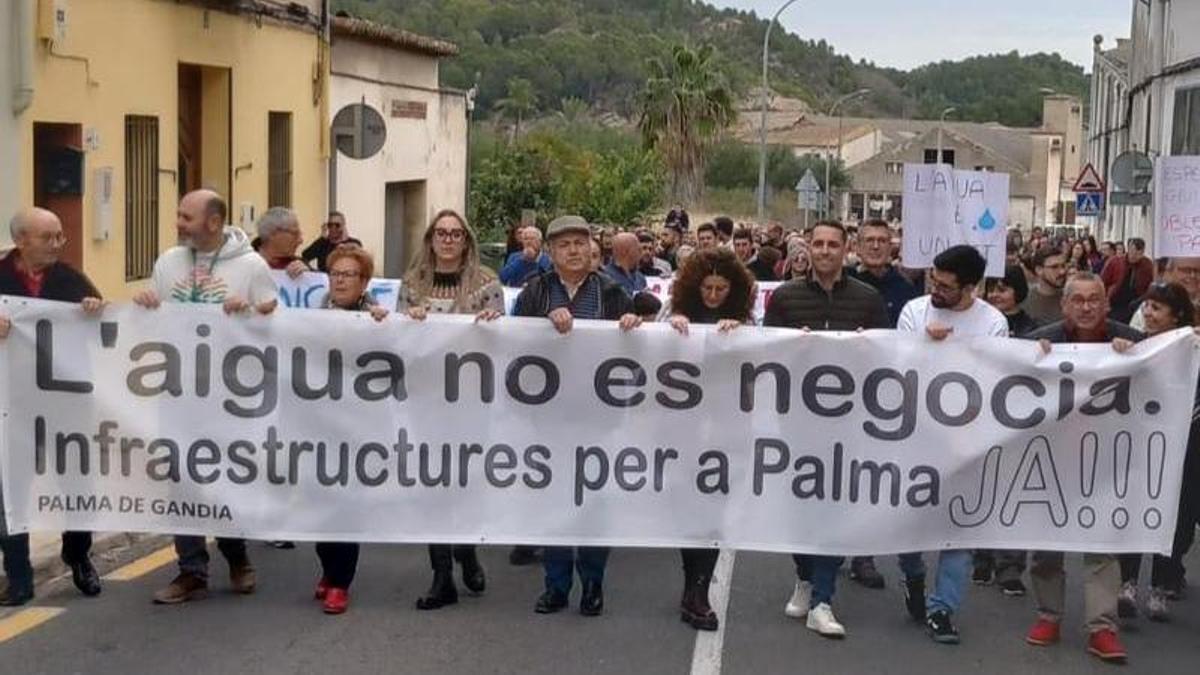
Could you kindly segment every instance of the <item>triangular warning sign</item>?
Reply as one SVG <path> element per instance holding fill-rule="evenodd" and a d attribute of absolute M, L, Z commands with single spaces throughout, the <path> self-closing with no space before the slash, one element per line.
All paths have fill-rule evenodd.
<path fill-rule="evenodd" d="M 1073 187 L 1073 192 L 1105 192 L 1105 184 L 1091 163 L 1085 166 Z"/>

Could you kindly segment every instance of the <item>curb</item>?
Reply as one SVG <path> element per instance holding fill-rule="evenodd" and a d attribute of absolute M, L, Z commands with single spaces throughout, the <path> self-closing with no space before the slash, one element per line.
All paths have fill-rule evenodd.
<path fill-rule="evenodd" d="M 170 544 L 172 540 L 171 536 L 145 533 L 95 533 L 90 553 L 94 564 L 102 576 L 127 561 L 126 552 L 132 549 L 144 550 Z M 61 559 L 58 547 L 53 547 L 51 552 L 42 554 L 32 560 L 35 589 L 70 573 L 70 569 Z"/>

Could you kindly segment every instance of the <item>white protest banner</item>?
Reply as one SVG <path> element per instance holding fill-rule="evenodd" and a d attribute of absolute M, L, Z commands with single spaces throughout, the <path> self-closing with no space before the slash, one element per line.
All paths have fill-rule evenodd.
<path fill-rule="evenodd" d="M 784 282 L 757 282 L 755 302 L 753 310 L 756 323 L 761 325 L 767 305 L 772 294 Z M 663 303 L 664 307 L 668 306 L 671 288 L 673 284 L 673 277 L 647 278 L 647 291 L 653 294 Z M 517 298 L 520 294 L 521 288 L 504 287 L 506 313 L 511 314 Z"/>
<path fill-rule="evenodd" d="M 284 270 L 272 270 L 272 275 L 279 289 L 280 306 L 287 308 L 321 308 L 328 293 L 328 276 L 323 272 L 306 272 L 293 280 Z M 368 285 L 367 291 L 379 305 L 390 308 L 396 308 L 402 281 L 397 279 L 373 278 Z"/>
<path fill-rule="evenodd" d="M 987 260 L 987 277 L 1003 277 L 1005 264 L 1006 230 L 1009 217 L 1009 174 L 955 170 L 950 165 L 918 164 L 905 163 L 904 170 L 902 258 L 904 266 L 913 269 L 930 268 L 937 254 L 954 245 L 967 244 L 975 246 Z"/>
<path fill-rule="evenodd" d="M 418 323 L 394 314 L 378 324 L 363 313 L 299 309 L 262 316 L 227 317 L 214 305 L 110 306 L 99 319 L 86 317 L 76 305 L 5 298 L 0 309 L 14 324 L 0 348 L 3 504 L 11 529 L 141 531 L 298 540 L 693 546 L 851 554 L 958 548 L 1022 548 L 1105 552 L 1168 551 L 1172 542 L 1200 353 L 1190 329 L 1158 336 L 1121 355 L 1107 345 L 1061 345 L 1045 356 L 1035 342 L 994 338 L 931 340 L 885 330 L 831 335 L 746 327 L 725 335 L 698 325 L 685 337 L 658 323 L 623 334 L 612 322 L 577 321 L 570 335 L 558 335 L 546 319 L 505 319 L 477 325 L 470 316 L 441 316 Z"/>
<path fill-rule="evenodd" d="M 1152 249 L 1154 257 L 1200 257 L 1200 156 L 1163 156 L 1156 159 L 1154 174 L 1154 209 L 1155 233 Z"/>

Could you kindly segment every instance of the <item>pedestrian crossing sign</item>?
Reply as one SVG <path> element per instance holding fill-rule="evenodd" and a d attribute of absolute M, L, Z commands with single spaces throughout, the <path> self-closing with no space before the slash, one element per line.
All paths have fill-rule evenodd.
<path fill-rule="evenodd" d="M 1076 207 L 1075 211 L 1077 216 L 1099 216 L 1103 210 L 1104 204 L 1104 193 L 1096 192 L 1082 192 L 1076 194 Z"/>

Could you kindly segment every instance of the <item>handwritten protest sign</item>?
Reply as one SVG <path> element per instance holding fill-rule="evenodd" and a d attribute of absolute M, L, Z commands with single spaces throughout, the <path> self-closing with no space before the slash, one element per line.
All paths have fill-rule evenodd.
<path fill-rule="evenodd" d="M 1158 158 L 1155 165 L 1154 182 L 1154 206 L 1155 236 L 1153 250 L 1155 257 L 1200 257 L 1200 156 L 1167 156 Z"/>
<path fill-rule="evenodd" d="M 931 267 L 935 256 L 953 245 L 966 244 L 974 245 L 987 260 L 987 277 L 1000 277 L 1004 275 L 1006 231 L 1009 215 L 1009 174 L 955 170 L 949 165 L 905 164 L 904 171 L 902 260 L 905 267 L 916 269 Z"/>

